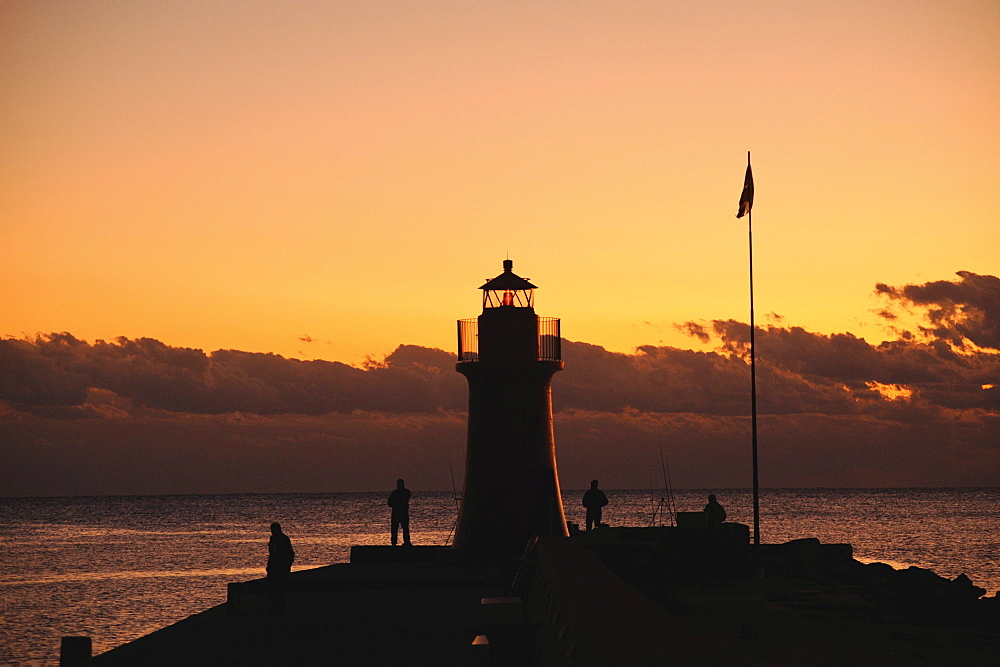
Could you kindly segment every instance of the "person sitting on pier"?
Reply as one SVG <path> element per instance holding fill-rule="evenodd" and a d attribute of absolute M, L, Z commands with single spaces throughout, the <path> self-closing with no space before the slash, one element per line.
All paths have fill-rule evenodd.
<path fill-rule="evenodd" d="M 397 489 L 393 490 L 388 499 L 388 505 L 392 508 L 391 513 L 391 545 L 396 547 L 398 539 L 398 530 L 402 526 L 403 536 L 403 546 L 411 546 L 409 527 L 409 501 L 411 497 L 411 492 L 405 488 L 403 479 L 397 479 Z"/>
<path fill-rule="evenodd" d="M 708 495 L 708 502 L 704 509 L 707 525 L 710 526 L 720 525 L 725 522 L 727 516 L 724 508 L 716 499 L 714 494 Z"/>
<path fill-rule="evenodd" d="M 598 488 L 598 480 L 592 480 L 590 489 L 585 492 L 582 503 L 586 508 L 586 530 L 590 531 L 592 527 L 597 528 L 601 527 L 602 511 L 603 507 L 608 505 L 608 500 L 603 491 Z"/>
<path fill-rule="evenodd" d="M 283 614 L 285 610 L 285 602 L 290 570 L 295 557 L 290 538 L 282 532 L 281 525 L 277 522 L 270 523 L 271 536 L 268 543 L 268 559 L 266 568 L 270 602 L 269 614 Z"/>

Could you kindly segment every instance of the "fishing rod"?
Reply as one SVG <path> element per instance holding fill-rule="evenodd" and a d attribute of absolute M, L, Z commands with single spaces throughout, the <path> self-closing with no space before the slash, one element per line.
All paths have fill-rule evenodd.
<path fill-rule="evenodd" d="M 650 520 L 649 527 L 652 527 L 654 525 L 656 517 L 656 508 L 652 475 L 652 471 L 649 471 L 649 479 L 650 501 L 651 518 Z"/>
<path fill-rule="evenodd" d="M 453 490 L 453 496 L 456 506 L 456 517 L 448 536 L 446 540 L 445 546 L 448 546 L 457 527 L 460 511 L 460 501 L 455 480 L 454 470 L 450 453 L 450 449 L 446 444 L 445 446 Z"/>
<path fill-rule="evenodd" d="M 676 501 L 672 486 L 672 483 L 670 475 L 669 463 L 665 463 L 668 487 L 668 495 L 672 517 L 672 521 L 671 525 L 675 525 L 675 520 L 677 513 Z"/>
<path fill-rule="evenodd" d="M 657 514 L 660 514 L 660 525 L 663 525 L 663 509 L 666 501 L 661 497 L 657 503 L 655 496 L 655 491 L 653 481 L 653 474 L 651 469 L 649 473 L 649 478 L 651 517 L 649 524 L 650 527 L 656 526 Z"/>
<path fill-rule="evenodd" d="M 661 465 L 667 497 L 669 499 L 668 508 L 671 514 L 671 526 L 675 526 L 676 509 L 669 474 L 669 470 L 663 454 L 662 440 L 659 445 L 659 450 Z"/>

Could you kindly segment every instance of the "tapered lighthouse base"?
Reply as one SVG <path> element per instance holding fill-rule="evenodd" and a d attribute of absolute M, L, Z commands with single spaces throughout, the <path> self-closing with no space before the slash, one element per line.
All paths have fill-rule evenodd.
<path fill-rule="evenodd" d="M 536 536 L 567 536 L 567 530 L 557 470 L 552 420 L 551 381 L 553 374 L 563 368 L 562 361 L 535 361 L 511 366 L 482 363 L 458 364 L 458 371 L 468 379 L 470 396 L 466 476 L 462 505 L 454 545 L 457 550 L 481 559 L 501 559 L 520 556 L 531 539 Z"/>

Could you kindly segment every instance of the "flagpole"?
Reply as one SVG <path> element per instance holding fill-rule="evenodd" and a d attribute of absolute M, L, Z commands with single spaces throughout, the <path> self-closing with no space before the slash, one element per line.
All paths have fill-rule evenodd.
<path fill-rule="evenodd" d="M 759 488 L 758 465 L 757 408 L 756 385 L 755 343 L 755 328 L 753 282 L 752 208 L 754 196 L 754 188 L 750 158 L 750 151 L 747 153 L 747 167 L 743 189 L 741 193 L 737 218 L 747 215 L 748 219 L 750 309 L 750 336 L 751 405 L 752 447 L 753 505 L 753 543 L 755 547 L 754 553 L 758 570 L 760 566 L 759 556 L 760 534 Z"/>
<path fill-rule="evenodd" d="M 753 487 L 753 541 L 755 545 L 760 545 L 760 536 L 759 523 L 760 519 L 759 502 L 758 453 L 756 379 L 755 354 L 755 328 L 753 286 L 752 218 L 752 208 L 748 213 L 749 267 L 750 309 L 750 359 L 751 381 L 751 415 L 752 437 L 752 465 Z"/>

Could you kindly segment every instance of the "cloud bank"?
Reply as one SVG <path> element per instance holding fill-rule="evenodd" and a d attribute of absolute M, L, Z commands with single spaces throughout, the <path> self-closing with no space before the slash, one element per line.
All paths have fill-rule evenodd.
<path fill-rule="evenodd" d="M 900 287 L 893 287 L 882 283 L 876 284 L 876 292 L 884 295 L 903 308 L 916 307 L 922 309 L 929 325 L 918 328 L 920 333 L 929 338 L 943 340 L 959 347 L 964 347 L 970 342 L 976 346 L 995 350 L 1000 349 L 1000 278 L 988 275 L 980 275 L 966 271 L 958 271 L 959 281 L 934 281 L 920 285 L 910 284 Z M 889 319 L 895 319 L 895 314 L 891 307 L 882 312 Z M 903 332 L 906 338 L 912 337 L 911 332 Z"/>
<path fill-rule="evenodd" d="M 403 344 L 382 360 L 356 368 L 337 362 L 293 360 L 270 354 L 178 348 L 150 339 L 84 342 L 66 333 L 0 340 L 0 448 L 5 464 L 0 475 L 0 495 L 368 490 L 386 488 L 400 475 L 418 489 L 451 489 L 451 469 L 460 487 L 465 438 L 466 385 L 450 352 Z M 873 345 L 849 333 L 823 335 L 789 325 L 757 328 L 756 341 L 762 484 L 769 487 L 997 485 L 1000 476 L 1000 279 L 960 271 L 958 280 L 875 289 L 890 301 L 882 316 L 895 323 L 897 308 L 921 316 L 917 331 L 899 331 L 898 339 Z M 731 320 L 679 324 L 691 337 L 716 344 L 713 352 L 643 345 L 632 354 L 615 353 L 587 343 L 563 341 L 565 368 L 553 381 L 556 437 L 563 486 L 580 489 L 599 472 L 608 488 L 645 488 L 663 450 L 678 488 L 749 486 L 749 325 Z"/>

